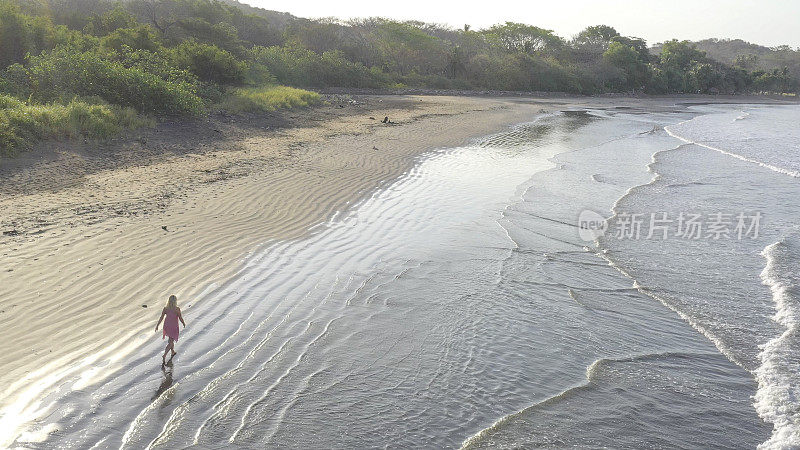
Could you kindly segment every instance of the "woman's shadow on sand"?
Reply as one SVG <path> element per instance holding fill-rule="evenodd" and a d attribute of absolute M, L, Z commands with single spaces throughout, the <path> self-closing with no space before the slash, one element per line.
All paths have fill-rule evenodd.
<path fill-rule="evenodd" d="M 161 366 L 163 377 L 162 381 L 160 385 L 155 393 L 151 399 L 151 402 L 157 399 L 166 391 L 172 386 L 173 382 L 173 363 L 171 357 L 166 363 Z"/>

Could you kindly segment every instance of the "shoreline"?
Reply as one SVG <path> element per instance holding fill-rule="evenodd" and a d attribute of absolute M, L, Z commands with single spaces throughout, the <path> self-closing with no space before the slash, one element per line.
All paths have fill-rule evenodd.
<path fill-rule="evenodd" d="M 793 104 L 800 103 L 800 96 L 782 94 L 673 94 L 617 93 L 609 93 L 589 95 L 582 95 L 565 92 L 549 91 L 519 91 L 485 90 L 438 89 L 428 88 L 414 88 L 410 87 L 393 89 L 387 88 L 342 88 L 330 87 L 317 89 L 318 93 L 338 95 L 399 96 L 415 95 L 420 96 L 443 96 L 497 98 L 517 98 L 549 100 L 567 99 L 590 102 L 594 100 L 613 99 L 623 99 L 649 101 L 688 100 L 690 104 L 733 103 L 751 104 L 782 102 Z"/>
<path fill-rule="evenodd" d="M 201 150 L 191 150 L 193 129 L 157 140 L 154 136 L 166 130 L 146 131 L 119 144 L 119 153 L 134 142 L 144 147 L 182 139 L 170 149 L 156 149 L 140 159 L 132 158 L 115 167 L 91 148 L 35 164 L 22 170 L 1 170 L 0 189 L 8 195 L 0 203 L 12 221 L 20 223 L 18 232 L 0 236 L 4 259 L 0 323 L 10 332 L 2 347 L 5 372 L 0 377 L 8 388 L 0 399 L 3 410 L 23 390 L 30 396 L 22 408 L 34 405 L 50 389 L 74 378 L 85 366 L 125 357 L 121 349 L 138 347 L 168 294 L 177 293 L 191 327 L 192 298 L 236 273 L 248 253 L 270 241 L 301 238 L 315 226 L 407 171 L 421 154 L 437 148 L 456 146 L 546 113 L 571 108 L 620 106 L 675 110 L 672 100 L 645 101 L 635 98 L 587 98 L 508 99 L 461 97 L 393 97 L 347 98 L 326 108 L 283 112 L 267 119 L 268 124 L 300 117 L 306 126 L 264 129 L 259 118 L 220 120 L 230 128 L 205 132 L 228 135 Z M 23 183 L 33 180 L 49 180 L 53 185 L 31 190 Z M 394 125 L 379 124 L 379 111 L 388 111 Z"/>
<path fill-rule="evenodd" d="M 103 159 L 69 152 L 64 158 L 45 160 L 13 173 L 3 172 L 2 189 L 8 194 L 0 203 L 7 213 L 2 230 L 17 230 L 0 236 L 3 258 L 0 324 L 8 331 L 2 347 L 3 383 L 7 387 L 0 402 L 3 410 L 25 391 L 29 401 L 14 408 L 32 406 L 50 389 L 76 376 L 81 368 L 98 361 L 118 359 L 125 347 L 135 348 L 143 342 L 135 338 L 155 322 L 159 308 L 168 294 L 177 293 L 190 327 L 193 298 L 208 286 L 223 282 L 238 270 L 244 257 L 257 246 L 271 240 L 300 238 L 312 227 L 409 169 L 418 155 L 432 149 L 460 145 L 474 138 L 532 118 L 548 105 L 512 103 L 489 99 L 438 98 L 434 100 L 409 97 L 390 102 L 380 99 L 371 107 L 338 116 L 322 125 L 258 134 L 243 132 L 230 139 L 223 139 L 208 151 L 154 157 L 144 165 L 126 164 L 102 171 Z M 14 184 L 24 182 L 23 174 L 34 180 L 49 180 L 56 185 L 25 192 L 26 186 L 14 193 Z M 394 124 L 387 126 L 369 118 L 387 109 Z M 97 164 L 89 170 L 69 162 L 69 157 Z M 289 114 L 309 114 L 309 120 L 325 120 L 305 110 Z M 65 166 L 78 169 L 58 176 Z"/>

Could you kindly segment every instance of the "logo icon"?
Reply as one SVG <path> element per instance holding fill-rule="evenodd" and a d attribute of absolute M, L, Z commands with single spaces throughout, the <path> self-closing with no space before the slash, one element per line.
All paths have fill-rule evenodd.
<path fill-rule="evenodd" d="M 584 210 L 579 214 L 578 221 L 578 232 L 581 239 L 588 242 L 592 242 L 598 238 L 604 235 L 608 227 L 606 219 L 600 214 L 591 210 Z"/>

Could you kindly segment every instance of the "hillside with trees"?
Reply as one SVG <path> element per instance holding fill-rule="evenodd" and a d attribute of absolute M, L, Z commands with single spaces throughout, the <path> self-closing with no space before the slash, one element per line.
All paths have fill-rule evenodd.
<path fill-rule="evenodd" d="M 705 53 L 710 60 L 746 71 L 751 77 L 753 84 L 751 89 L 756 92 L 761 90 L 779 92 L 784 90 L 782 86 L 788 85 L 791 92 L 793 84 L 796 92 L 796 80 L 800 79 L 800 48 L 794 49 L 786 45 L 777 46 L 772 48 L 750 43 L 740 39 L 705 39 L 691 44 L 697 49 Z M 651 48 L 651 53 L 656 55 L 661 52 L 663 45 L 657 44 Z M 770 88 L 769 84 L 776 84 L 776 88 Z"/>
<path fill-rule="evenodd" d="M 742 68 L 751 72 L 758 71 L 769 72 L 786 70 L 791 77 L 796 79 L 800 78 L 800 48 L 794 49 L 786 45 L 779 46 L 771 48 L 754 44 L 738 39 L 707 39 L 693 43 L 698 49 L 704 51 L 712 59 L 722 63 Z"/>
<path fill-rule="evenodd" d="M 345 87 L 360 88 L 422 87 L 427 88 L 562 92 L 576 94 L 593 94 L 613 92 L 676 93 L 797 93 L 799 84 L 795 65 L 780 68 L 781 60 L 758 53 L 752 65 L 732 54 L 724 56 L 705 44 L 674 40 L 662 44 L 653 55 L 644 40 L 620 35 L 615 29 L 603 25 L 589 27 L 570 40 L 533 25 L 509 22 L 479 30 L 450 28 L 430 23 L 369 18 L 346 21 L 330 19 L 311 20 L 248 6 L 232 0 L 124 0 L 0 0 L 0 153 L 10 153 L 42 138 L 77 135 L 102 138 L 126 127 L 139 126 L 165 116 L 199 116 L 214 108 L 255 111 L 314 103 L 318 99 L 314 93 L 279 85 L 301 88 Z"/>

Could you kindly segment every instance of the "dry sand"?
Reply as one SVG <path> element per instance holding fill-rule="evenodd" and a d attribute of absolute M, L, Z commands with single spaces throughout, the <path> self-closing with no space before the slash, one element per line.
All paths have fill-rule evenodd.
<path fill-rule="evenodd" d="M 132 346 L 141 345 L 144 332 L 160 342 L 161 336 L 152 330 L 168 294 L 177 294 L 189 327 L 196 296 L 212 283 L 222 283 L 240 267 L 246 254 L 273 239 L 296 238 L 381 184 L 406 172 L 418 154 L 431 149 L 462 144 L 472 137 L 501 130 L 508 125 L 529 120 L 549 105 L 530 101 L 452 97 L 365 97 L 334 99 L 329 106 L 257 117 L 223 117 L 191 124 L 166 124 L 116 142 L 101 145 L 51 144 L 16 161 L 5 161 L 0 169 L 0 252 L 3 261 L 0 270 L 0 363 L 1 409 L 17 402 L 7 413 L 21 414 L 19 394 L 34 401 L 93 362 L 117 358 Z M 387 114 L 394 123 L 386 125 L 379 122 Z"/>

